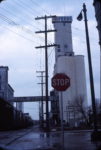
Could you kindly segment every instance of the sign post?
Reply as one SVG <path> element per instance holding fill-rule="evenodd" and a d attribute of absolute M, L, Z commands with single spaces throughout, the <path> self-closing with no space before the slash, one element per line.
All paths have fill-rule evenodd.
<path fill-rule="evenodd" d="M 62 138 L 62 142 L 63 150 L 64 150 L 64 128 L 63 115 L 63 94 L 62 93 L 64 92 L 60 92 L 61 96 L 61 126 Z"/>
<path fill-rule="evenodd" d="M 60 94 L 61 103 L 60 101 L 61 105 L 61 126 L 62 136 L 62 140 L 63 150 L 64 148 L 64 129 L 63 114 L 63 91 L 68 90 L 66 89 L 70 87 L 70 79 L 66 74 L 60 73 L 56 73 L 58 74 L 54 75 L 53 79 L 52 77 L 52 82 L 51 83 L 53 88 L 57 90 L 58 91 L 60 91 L 61 96 Z"/>

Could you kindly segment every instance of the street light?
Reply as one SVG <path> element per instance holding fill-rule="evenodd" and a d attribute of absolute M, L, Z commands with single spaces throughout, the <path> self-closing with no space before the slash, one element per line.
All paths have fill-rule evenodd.
<path fill-rule="evenodd" d="M 83 18 L 83 16 L 82 11 L 84 14 L 85 27 L 86 37 L 86 42 L 87 46 L 88 58 L 89 71 L 90 81 L 91 97 L 92 102 L 92 106 L 94 121 L 94 131 L 97 132 L 97 118 L 96 111 L 95 96 L 94 86 L 93 75 L 92 66 L 91 55 L 90 48 L 89 35 L 88 30 L 87 15 L 87 11 L 85 3 L 83 4 L 83 8 L 77 18 L 77 20 L 81 21 Z"/>

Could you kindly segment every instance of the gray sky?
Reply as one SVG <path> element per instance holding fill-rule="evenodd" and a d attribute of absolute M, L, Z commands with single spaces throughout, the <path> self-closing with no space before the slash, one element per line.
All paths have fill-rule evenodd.
<path fill-rule="evenodd" d="M 44 45 L 44 36 L 42 35 L 35 34 L 35 31 L 42 30 L 44 29 L 44 21 L 35 21 L 35 17 L 39 16 L 48 15 L 59 15 L 64 16 L 64 15 L 68 16 L 69 15 L 73 17 L 72 30 L 73 43 L 73 47 L 75 54 L 83 54 L 85 57 L 86 72 L 87 84 L 87 90 L 89 102 L 90 105 L 90 96 L 89 81 L 88 68 L 87 55 L 84 25 L 84 21 L 78 22 L 76 18 L 81 10 L 84 0 L 46 0 L 41 1 L 39 0 L 11 0 L 6 0 L 0 4 L 0 42 L 1 40 L 0 49 L 0 65 L 7 66 L 9 67 L 9 82 L 15 91 L 15 96 L 34 96 L 41 95 L 40 87 L 37 83 L 41 81 L 35 76 L 39 75 L 35 71 L 44 70 L 44 49 L 40 50 L 41 49 L 35 49 L 35 46 Z M 100 72 L 99 66 L 100 62 L 100 49 L 98 43 L 98 33 L 96 27 L 97 24 L 95 19 L 95 15 L 94 8 L 92 4 L 93 0 L 85 0 L 87 6 L 88 12 L 88 20 L 90 39 L 91 46 L 92 62 L 93 66 L 94 78 L 95 90 L 96 98 L 99 98 L 100 94 L 99 85 L 100 78 L 99 80 Z M 49 59 L 49 78 L 53 77 L 52 76 L 54 63 L 54 48 L 50 48 L 48 51 Z M 31 114 L 35 114 L 37 116 L 38 112 L 37 111 L 37 106 L 33 104 L 29 104 L 27 103 L 25 107 L 28 112 L 30 109 Z M 54 43 L 54 35 L 49 33 L 48 40 L 49 44 Z M 53 28 L 50 20 L 48 23 L 48 27 L 49 29 Z M 51 84 L 49 87 L 51 88 Z M 49 82 L 50 84 L 50 79 Z"/>

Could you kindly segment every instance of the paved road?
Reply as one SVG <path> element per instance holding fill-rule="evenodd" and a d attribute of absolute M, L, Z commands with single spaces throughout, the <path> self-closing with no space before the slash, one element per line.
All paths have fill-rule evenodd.
<path fill-rule="evenodd" d="M 1 145 L 5 145 L 8 149 L 13 150 L 49 150 L 63 150 L 63 144 L 64 146 L 64 150 L 96 150 L 100 143 L 93 143 L 91 142 L 90 137 L 91 131 L 68 131 L 64 133 L 64 138 L 60 131 L 56 132 L 47 133 L 41 132 L 36 128 L 29 128 L 29 129 L 17 131 L 1 132 L 0 133 L 0 143 Z"/>

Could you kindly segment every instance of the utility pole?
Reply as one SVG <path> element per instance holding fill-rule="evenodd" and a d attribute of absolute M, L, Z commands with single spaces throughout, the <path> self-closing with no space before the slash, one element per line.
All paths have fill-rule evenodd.
<path fill-rule="evenodd" d="M 40 117 L 41 121 L 41 126 L 43 129 L 44 116 L 43 103 L 43 93 L 44 89 L 43 86 L 45 83 L 43 79 L 43 77 L 45 77 L 43 74 L 46 72 L 44 71 L 36 71 L 37 73 L 41 73 L 41 75 L 36 77 L 41 77 L 41 83 L 37 83 L 40 84 L 41 84 L 41 93 L 42 97 L 41 102 L 41 119 Z M 40 113 L 40 110 L 39 111 Z"/>
<path fill-rule="evenodd" d="M 90 48 L 89 35 L 88 31 L 87 16 L 87 12 L 86 14 L 87 11 L 86 6 L 87 5 L 83 4 L 83 9 L 85 22 L 85 26 L 86 36 L 87 48 L 88 56 L 89 68 L 90 82 L 91 91 L 92 105 L 93 110 L 94 122 L 94 130 L 97 131 L 97 116 L 96 111 L 95 96 L 94 86 L 93 73 L 92 68 L 91 55 Z"/>
<path fill-rule="evenodd" d="M 35 33 L 44 33 L 45 35 L 45 45 L 44 46 L 40 46 L 36 47 L 37 49 L 40 48 L 45 48 L 45 80 L 46 88 L 45 86 L 46 98 L 46 130 L 49 131 L 49 107 L 48 100 L 49 102 L 48 97 L 48 52 L 47 51 L 48 47 L 53 47 L 58 45 L 54 44 L 48 45 L 47 42 L 47 33 L 52 32 L 56 32 L 56 30 L 48 30 L 47 27 L 47 21 L 50 17 L 51 20 L 53 17 L 57 17 L 55 16 L 46 16 L 46 15 L 43 17 L 38 17 L 34 19 L 37 20 L 43 19 L 45 22 L 45 30 L 43 31 L 38 31 Z"/>
<path fill-rule="evenodd" d="M 88 25 L 87 20 L 88 22 L 87 17 L 87 11 L 85 3 L 83 4 L 83 8 L 80 13 L 78 17 L 76 18 L 80 21 L 81 21 L 83 17 L 82 15 L 82 11 L 84 14 L 84 18 L 85 26 L 86 40 L 87 47 L 88 59 L 89 70 L 90 82 L 91 95 L 92 105 L 93 114 L 94 120 L 94 130 L 96 133 L 97 129 L 97 116 L 96 109 L 95 96 L 94 83 L 93 76 L 92 65 L 91 56 L 90 43 L 89 38 Z"/>

